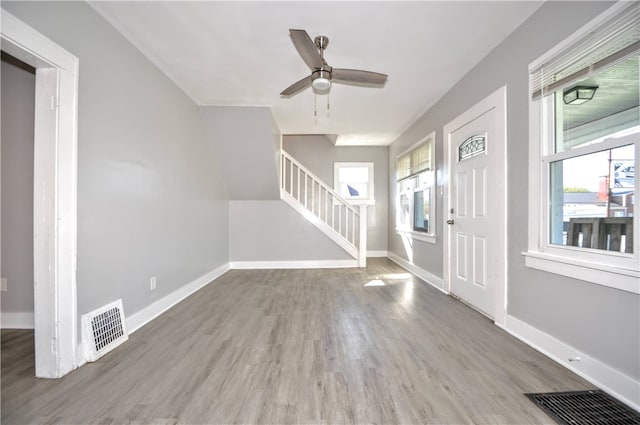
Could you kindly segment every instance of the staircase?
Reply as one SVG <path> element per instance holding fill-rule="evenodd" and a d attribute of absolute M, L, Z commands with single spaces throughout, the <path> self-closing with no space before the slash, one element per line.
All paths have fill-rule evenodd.
<path fill-rule="evenodd" d="M 367 212 L 366 205 L 353 206 L 305 167 L 286 152 L 281 150 L 279 167 L 280 175 L 280 197 L 286 202 L 354 258 L 360 267 L 366 267 L 366 244 Z"/>

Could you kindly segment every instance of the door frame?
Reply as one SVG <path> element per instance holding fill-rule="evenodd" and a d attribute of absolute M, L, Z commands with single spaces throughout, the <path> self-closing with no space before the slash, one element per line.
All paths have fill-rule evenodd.
<path fill-rule="evenodd" d="M 78 366 L 76 265 L 77 261 L 77 134 L 78 58 L 6 11 L 2 9 L 0 32 L 2 50 L 30 65 L 36 69 L 34 145 L 34 301 L 35 367 L 36 377 L 51 378 L 61 377 Z"/>
<path fill-rule="evenodd" d="M 453 218 L 450 212 L 453 205 L 452 193 L 453 173 L 455 159 L 450 154 L 453 133 L 480 116 L 493 109 L 495 113 L 495 134 L 489 147 L 491 153 L 488 159 L 488 166 L 498 171 L 497 175 L 501 177 L 497 183 L 492 189 L 497 191 L 499 204 L 495 215 L 490 218 L 491 228 L 498 229 L 497 236 L 498 255 L 499 263 L 496 269 L 496 277 L 494 321 L 496 325 L 505 326 L 507 307 L 507 266 L 508 262 L 507 251 L 507 118 L 506 98 L 507 94 L 506 86 L 503 86 L 451 121 L 443 127 L 444 165 L 443 175 L 446 179 L 446 189 L 444 195 L 445 218 Z M 451 249 L 453 233 L 450 226 L 445 223 L 443 258 L 444 289 L 451 295 L 452 257 Z"/>

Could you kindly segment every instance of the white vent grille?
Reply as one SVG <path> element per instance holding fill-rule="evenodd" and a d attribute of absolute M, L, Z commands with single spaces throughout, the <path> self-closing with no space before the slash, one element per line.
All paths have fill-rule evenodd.
<path fill-rule="evenodd" d="M 121 299 L 86 314 L 82 315 L 83 333 L 83 342 L 86 348 L 86 361 L 94 361 L 124 342 L 128 339 L 128 335 L 126 331 L 122 301 Z"/>

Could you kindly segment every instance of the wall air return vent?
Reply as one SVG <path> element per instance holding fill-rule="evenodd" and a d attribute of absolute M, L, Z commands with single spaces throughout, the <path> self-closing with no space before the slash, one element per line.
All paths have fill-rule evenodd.
<path fill-rule="evenodd" d="M 122 300 L 121 299 L 97 309 L 82 316 L 82 323 L 83 341 L 85 348 L 86 361 L 94 361 L 121 344 L 128 339 L 125 323 Z"/>

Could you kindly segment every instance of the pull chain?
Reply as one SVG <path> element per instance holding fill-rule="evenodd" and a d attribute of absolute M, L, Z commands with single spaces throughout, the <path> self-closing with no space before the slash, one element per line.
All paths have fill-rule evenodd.
<path fill-rule="evenodd" d="M 314 91 L 314 124 L 317 124 L 317 95 Z M 331 92 L 327 93 L 327 102 L 326 107 L 327 113 L 326 115 L 328 119 L 330 116 L 330 93 Z"/>

